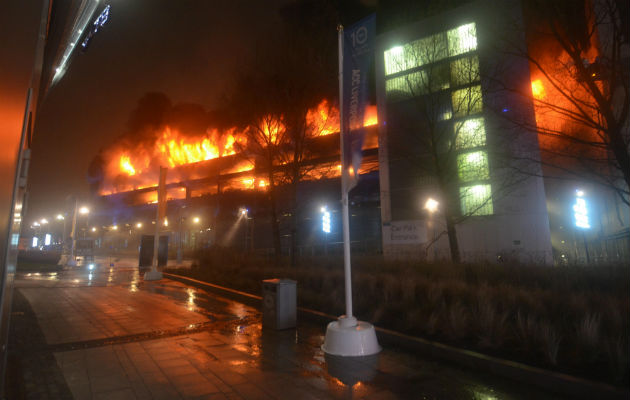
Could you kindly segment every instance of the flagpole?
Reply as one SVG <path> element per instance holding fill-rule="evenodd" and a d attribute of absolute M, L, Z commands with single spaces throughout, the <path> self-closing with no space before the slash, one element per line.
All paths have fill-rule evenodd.
<path fill-rule="evenodd" d="M 349 217 L 348 193 L 350 188 L 349 165 L 346 165 L 346 151 L 344 141 L 349 132 L 350 127 L 344 121 L 344 105 L 344 85 L 343 81 L 344 67 L 344 43 L 346 39 L 343 26 L 339 24 L 338 29 L 339 51 L 339 99 L 340 121 L 340 143 L 342 171 L 341 176 L 341 193 L 344 248 L 344 271 L 346 314 L 341 316 L 335 321 L 328 323 L 322 350 L 329 355 L 348 357 L 370 356 L 378 353 L 381 349 L 377 340 L 374 327 L 369 323 L 357 320 L 352 313 L 352 296 Z M 365 42 L 368 32 L 367 28 L 362 24 L 358 29 L 356 24 L 349 29 L 353 34 L 359 29 L 362 34 L 361 39 Z M 352 44 L 351 61 L 355 61 L 354 44 Z"/>
<path fill-rule="evenodd" d="M 343 228 L 344 258 L 344 271 L 346 316 L 355 326 L 357 321 L 353 318 L 352 303 L 351 267 L 350 244 L 349 219 L 348 190 L 348 172 L 345 163 L 344 135 L 346 134 L 344 123 L 343 90 L 343 41 L 344 29 L 342 25 L 338 25 L 339 73 L 339 99 L 340 121 L 340 145 L 342 170 L 341 181 L 342 224 Z"/>

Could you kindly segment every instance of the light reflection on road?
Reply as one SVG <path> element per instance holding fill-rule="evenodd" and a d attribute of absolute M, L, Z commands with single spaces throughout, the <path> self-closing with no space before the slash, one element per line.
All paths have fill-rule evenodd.
<path fill-rule="evenodd" d="M 46 281 L 46 285 L 73 286 L 118 286 L 120 291 L 161 296 L 164 304 L 154 310 L 155 320 L 188 313 L 195 313 L 207 316 L 210 323 L 203 325 L 186 322 L 180 324 L 177 328 L 212 332 L 214 343 L 204 348 L 210 353 L 219 346 L 214 342 L 223 342 L 226 356 L 219 354 L 214 359 L 222 359 L 230 370 L 247 376 L 253 369 L 282 371 L 309 378 L 337 398 L 348 396 L 352 398 L 367 397 L 380 390 L 388 389 L 397 394 L 417 393 L 417 398 L 444 398 L 448 397 L 484 399 L 492 400 L 503 397 L 504 392 L 499 397 L 492 387 L 466 382 L 475 378 L 460 377 L 461 372 L 392 351 L 384 351 L 382 355 L 369 362 L 336 365 L 321 349 L 325 327 L 306 322 L 294 330 L 276 331 L 262 328 L 260 311 L 256 308 L 168 279 L 146 282 L 141 277 L 137 266 L 115 263 L 109 267 L 97 261 L 92 272 L 85 266 L 48 273 L 20 273 L 18 278 L 27 281 Z M 415 374 L 414 369 L 405 367 L 412 378 L 397 376 L 398 364 L 419 366 Z M 119 313 L 122 309 L 114 306 L 106 312 L 113 314 Z"/>

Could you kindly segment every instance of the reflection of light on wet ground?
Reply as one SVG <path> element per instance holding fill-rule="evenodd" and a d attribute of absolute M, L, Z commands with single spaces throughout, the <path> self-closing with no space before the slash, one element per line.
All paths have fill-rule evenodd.
<path fill-rule="evenodd" d="M 78 283 L 81 281 L 78 279 L 74 279 L 73 281 L 74 283 Z"/>
<path fill-rule="evenodd" d="M 194 311 L 195 309 L 195 290 L 191 288 L 188 288 L 187 291 L 188 296 L 187 305 L 187 309 L 190 311 Z"/>
<path fill-rule="evenodd" d="M 237 317 L 241 319 L 246 317 L 248 315 L 247 308 L 245 305 L 239 303 L 231 302 L 229 306 L 228 305 L 228 310 L 232 313 Z"/>
<path fill-rule="evenodd" d="M 133 292 L 137 292 L 138 290 L 138 285 L 137 287 L 139 276 L 139 271 L 135 270 L 134 270 L 132 274 L 130 285 L 130 291 Z"/>
<path fill-rule="evenodd" d="M 248 362 L 244 360 L 233 360 L 229 361 L 229 364 L 233 366 L 239 366 L 247 364 Z"/>
<path fill-rule="evenodd" d="M 93 278 L 93 274 L 91 273 L 89 273 L 88 276 L 88 280 L 91 282 Z"/>

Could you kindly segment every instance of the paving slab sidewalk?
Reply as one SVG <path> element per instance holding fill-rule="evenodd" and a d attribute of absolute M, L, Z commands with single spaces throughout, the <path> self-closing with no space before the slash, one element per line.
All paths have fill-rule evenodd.
<path fill-rule="evenodd" d="M 276 331 L 262 330 L 260 310 L 169 279 L 145 283 L 134 267 L 104 264 L 91 271 L 84 267 L 52 274 L 22 275 L 16 279 L 16 313 L 11 353 L 19 368 L 19 391 L 25 398 L 126 399 L 329 399 L 354 398 L 377 399 L 412 398 L 445 399 L 558 398 L 512 382 L 423 359 L 388 347 L 376 357 L 352 360 L 325 356 L 321 349 L 325 327 L 301 320 L 297 330 Z"/>

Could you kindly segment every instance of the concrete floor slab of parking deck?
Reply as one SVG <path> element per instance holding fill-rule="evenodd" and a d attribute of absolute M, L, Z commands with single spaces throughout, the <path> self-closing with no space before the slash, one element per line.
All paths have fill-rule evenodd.
<path fill-rule="evenodd" d="M 424 398 L 446 399 L 555 398 L 524 385 L 431 361 L 387 347 L 377 356 L 352 359 L 326 356 L 321 349 L 325 326 L 301 320 L 297 329 L 278 331 L 262 330 L 260 310 L 173 280 L 143 282 L 136 268 L 126 263 L 110 265 L 97 264 L 91 271 L 87 266 L 55 273 L 17 275 L 11 341 L 12 391 L 27 398 L 124 399 L 314 399 L 362 398 L 369 399 Z"/>

